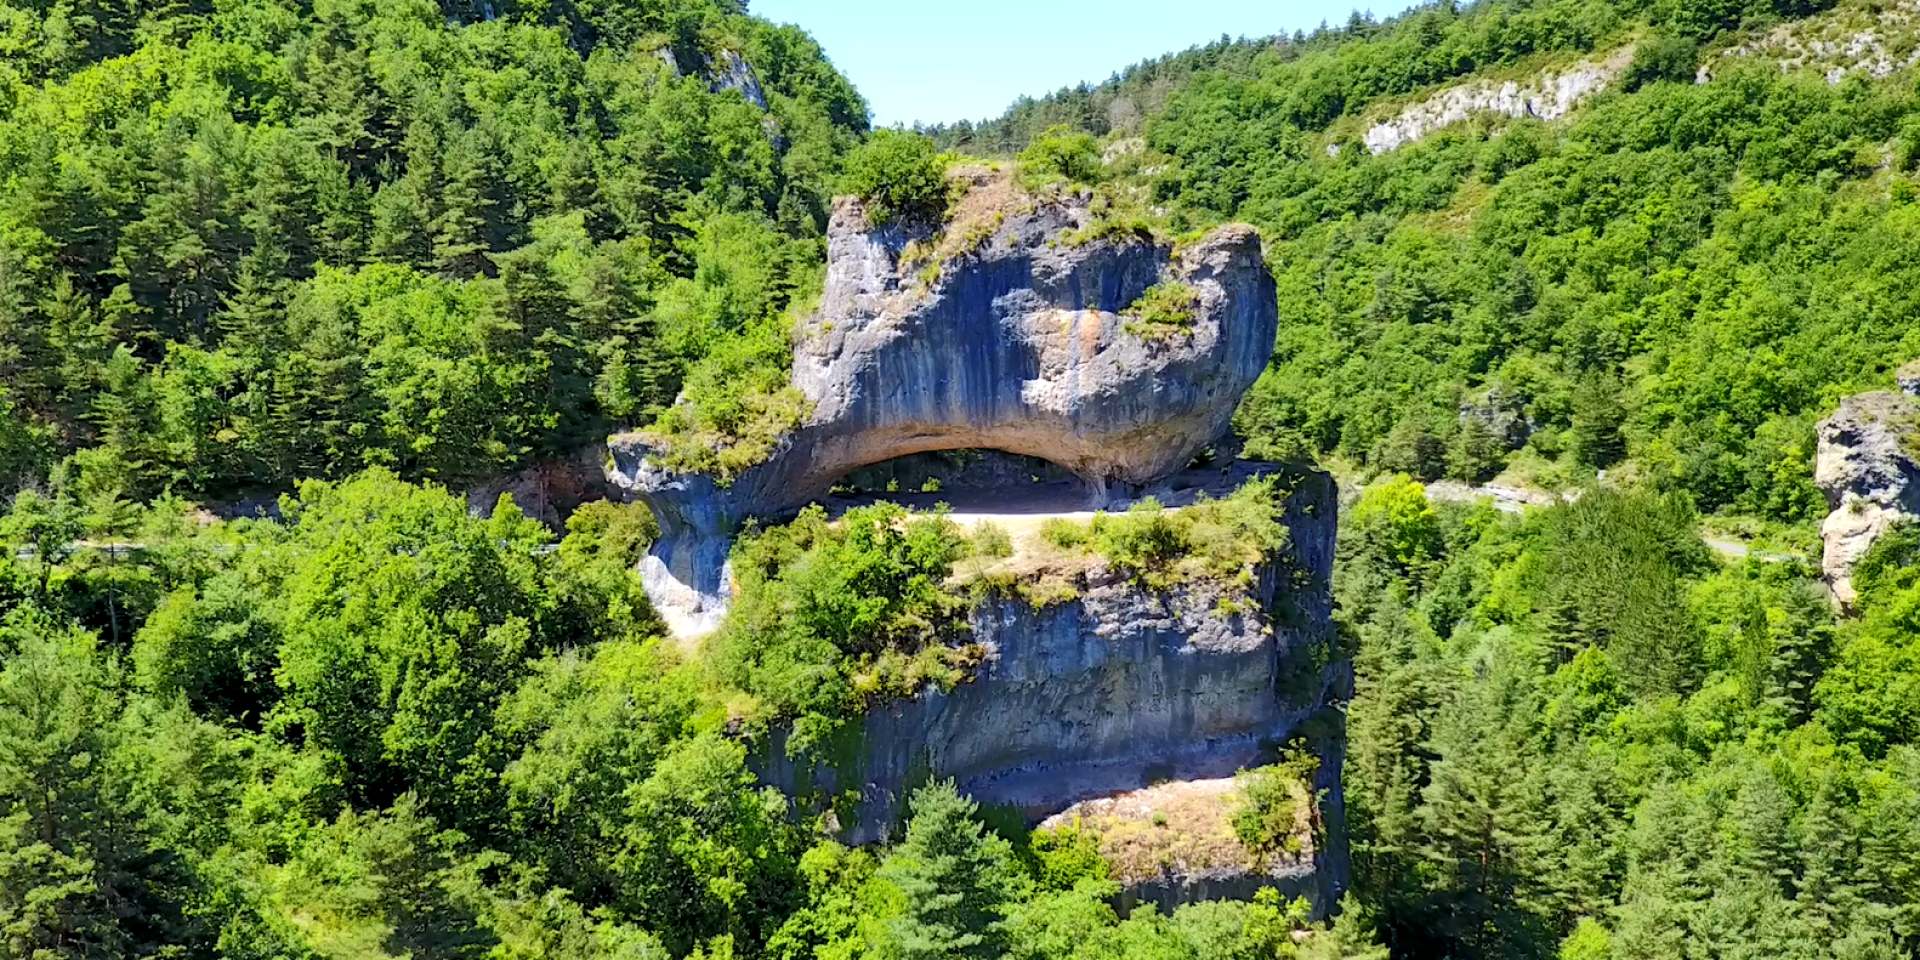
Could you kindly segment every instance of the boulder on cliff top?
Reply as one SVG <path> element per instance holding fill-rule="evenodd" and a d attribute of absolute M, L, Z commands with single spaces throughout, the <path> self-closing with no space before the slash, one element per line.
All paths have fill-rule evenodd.
<path fill-rule="evenodd" d="M 1102 230 L 1085 199 L 1044 200 L 1007 193 L 1004 178 L 976 183 L 975 191 L 1013 199 L 990 212 L 976 210 L 938 232 L 872 225 L 859 201 L 839 200 L 830 225 L 827 277 L 820 310 L 796 333 L 791 382 L 812 408 L 807 421 L 776 443 L 767 459 L 727 479 L 663 467 L 658 439 L 640 432 L 611 438 L 609 478 L 653 509 L 665 534 L 642 572 L 665 615 L 697 630 L 710 629 L 725 601 L 725 539 L 748 517 L 776 518 L 820 498 L 849 471 L 906 455 L 949 449 L 992 449 L 1047 459 L 1083 478 L 1094 501 L 1152 484 L 1184 466 L 1194 454 L 1224 434 L 1239 400 L 1269 362 L 1277 327 L 1276 293 L 1254 229 L 1228 225 L 1178 249 L 1139 230 Z"/>
<path fill-rule="evenodd" d="M 1857 598 L 1851 583 L 1852 571 L 1880 536 L 1896 524 L 1920 516 L 1920 464 L 1916 460 L 1913 444 L 1920 429 L 1920 403 L 1902 394 L 1877 391 L 1844 399 L 1835 414 L 1818 424 L 1815 480 L 1826 496 L 1831 512 L 1821 528 L 1824 544 L 1823 573 L 1839 605 L 1850 608 Z"/>

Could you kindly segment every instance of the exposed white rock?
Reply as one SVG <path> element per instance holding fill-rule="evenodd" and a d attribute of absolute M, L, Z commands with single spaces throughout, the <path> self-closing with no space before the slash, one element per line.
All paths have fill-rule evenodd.
<path fill-rule="evenodd" d="M 707 80 L 710 90 L 716 93 L 728 90 L 738 91 L 751 104 L 762 111 L 769 110 L 769 105 L 762 87 L 751 65 L 739 52 L 730 49 L 720 51 L 716 58 L 706 58 L 698 73 Z M 664 45 L 652 51 L 654 57 L 661 61 L 675 77 L 685 76 L 690 72 L 683 67 L 672 48 Z M 777 127 L 768 131 L 770 137 L 777 135 Z"/>
<path fill-rule="evenodd" d="M 1856 72 L 1877 79 L 1920 63 L 1920 38 L 1916 38 L 1916 21 L 1920 19 L 1920 0 L 1901 0 L 1893 3 L 1849 6 L 1822 15 L 1777 26 L 1764 35 L 1721 51 L 1717 59 L 1754 59 L 1775 61 L 1783 73 L 1804 70 L 1818 71 L 1829 84 L 1837 84 Z M 1711 78 L 1713 63 L 1701 66 L 1701 81 Z"/>
<path fill-rule="evenodd" d="M 708 73 L 711 88 L 716 92 L 727 90 L 737 90 L 751 104 L 761 110 L 767 110 L 769 105 L 760 82 L 749 64 L 737 51 L 725 50 L 719 55 L 718 62 L 709 64 Z"/>
<path fill-rule="evenodd" d="M 1376 123 L 1367 130 L 1362 139 L 1371 153 L 1378 155 L 1418 141 L 1436 130 L 1486 114 L 1551 121 L 1564 117 L 1586 99 L 1614 84 L 1632 60 L 1633 47 L 1626 47 L 1599 61 L 1583 61 L 1562 71 L 1544 74 L 1526 83 L 1477 81 L 1451 87 L 1421 102 L 1406 106 L 1393 118 Z"/>

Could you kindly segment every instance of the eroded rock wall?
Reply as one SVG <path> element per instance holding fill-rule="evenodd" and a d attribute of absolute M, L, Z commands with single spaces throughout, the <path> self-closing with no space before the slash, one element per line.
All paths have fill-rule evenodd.
<path fill-rule="evenodd" d="M 1251 593 L 1254 608 L 1231 612 L 1219 603 L 1230 591 L 1221 584 L 1200 583 L 1160 593 L 1112 573 L 1094 574 L 1076 599 L 1043 607 L 1013 597 L 981 603 L 970 617 L 973 637 L 991 651 L 974 679 L 946 693 L 934 691 L 875 711 L 861 721 L 851 756 L 790 758 L 779 735 L 759 762 L 764 779 L 788 791 L 836 798 L 854 790 L 858 802 L 839 805 L 841 833 L 851 842 L 872 842 L 887 837 L 914 786 L 930 777 L 951 778 L 979 802 L 1015 807 L 1036 821 L 1084 800 L 1131 790 L 1159 781 L 1221 778 L 1270 758 L 1271 750 L 1306 732 L 1308 718 L 1317 718 L 1323 752 L 1322 783 L 1332 823 L 1340 823 L 1339 760 L 1338 711 L 1327 708 L 1351 695 L 1351 663 L 1334 657 L 1330 592 L 1337 505 L 1331 480 L 1315 473 L 1289 503 L 1289 552 L 1263 566 Z M 1345 884 L 1345 836 L 1342 828 L 1327 845 L 1326 882 Z"/>

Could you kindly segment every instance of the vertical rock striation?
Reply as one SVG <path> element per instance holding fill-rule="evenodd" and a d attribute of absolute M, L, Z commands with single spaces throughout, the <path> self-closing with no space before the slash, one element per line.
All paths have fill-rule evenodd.
<path fill-rule="evenodd" d="M 1309 717 L 1324 720 L 1311 738 L 1322 759 L 1323 818 L 1340 825 L 1340 714 L 1328 708 L 1351 693 L 1351 663 L 1336 656 L 1330 589 L 1338 504 L 1330 478 L 1313 473 L 1288 503 L 1289 549 L 1262 566 L 1248 595 L 1255 603 L 1228 609 L 1219 602 L 1237 589 L 1206 581 L 1156 592 L 1110 572 L 1090 573 L 1075 599 L 1040 607 L 1017 597 L 977 603 L 970 617 L 972 638 L 990 651 L 973 679 L 945 693 L 934 691 L 875 710 L 859 722 L 856 745 L 831 763 L 788 757 L 784 739 L 778 736 L 761 762 L 763 778 L 793 793 L 811 784 L 830 797 L 856 790 L 858 802 L 840 807 L 842 833 L 854 843 L 885 838 L 912 787 L 926 777 L 954 778 L 962 790 L 983 803 L 1009 806 L 1039 820 L 1081 801 L 1167 781 L 1224 777 L 1269 758 L 1272 749 L 1306 733 Z M 1324 846 L 1326 883 L 1345 883 L 1345 833 L 1334 829 Z"/>

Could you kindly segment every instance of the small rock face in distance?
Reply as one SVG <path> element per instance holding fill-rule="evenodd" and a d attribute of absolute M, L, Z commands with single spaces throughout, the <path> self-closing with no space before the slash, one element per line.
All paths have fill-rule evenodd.
<path fill-rule="evenodd" d="M 1090 239 L 1074 236 L 1094 221 L 1084 201 L 1026 203 L 998 212 L 970 230 L 965 247 L 930 265 L 901 263 L 910 242 L 934 239 L 895 227 L 871 228 L 860 203 L 840 200 L 830 224 L 828 273 L 821 308 L 797 337 L 791 381 L 813 405 L 813 416 L 766 460 L 723 487 L 710 476 L 674 473 L 659 466 L 642 434 L 612 437 L 610 480 L 653 508 L 664 534 L 641 571 L 663 615 L 683 634 L 715 627 L 726 602 L 726 540 L 746 517 L 777 518 L 825 495 L 835 481 L 858 468 L 916 453 L 954 449 L 992 449 L 1050 460 L 1084 479 L 1094 502 L 1124 497 L 1171 474 L 1224 433 L 1239 401 L 1270 360 L 1277 326 L 1276 293 L 1256 232 L 1245 226 L 1223 226 L 1181 250 L 1128 231 Z M 1125 314 L 1152 286 L 1179 283 L 1192 292 L 1192 323 L 1170 334 L 1142 335 Z"/>
<path fill-rule="evenodd" d="M 1822 527 L 1824 546 L 1823 572 L 1838 605 L 1849 609 L 1858 598 L 1851 584 L 1851 572 L 1879 537 L 1897 523 L 1920 517 L 1920 470 L 1910 446 L 1920 428 L 1920 405 L 1909 394 L 1920 388 L 1920 370 L 1903 368 L 1899 378 L 1905 393 L 1877 392 L 1845 398 L 1834 415 L 1817 425 L 1816 482 L 1826 496 L 1832 511 Z"/>

